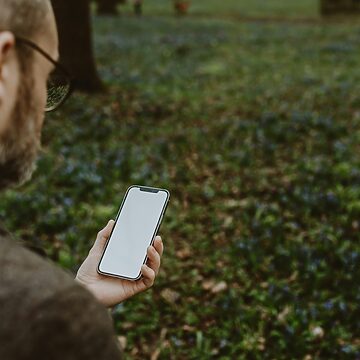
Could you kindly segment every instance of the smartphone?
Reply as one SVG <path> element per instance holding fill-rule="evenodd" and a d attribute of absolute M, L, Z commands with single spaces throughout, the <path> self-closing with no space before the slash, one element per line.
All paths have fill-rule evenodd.
<path fill-rule="evenodd" d="M 170 195 L 169 191 L 162 189 L 134 185 L 128 189 L 123 200 L 116 218 L 114 226 L 107 242 L 102 256 L 98 266 L 98 272 L 101 274 L 134 281 L 141 278 L 141 267 L 147 260 L 147 248 L 152 245 L 160 225 L 169 201 Z"/>

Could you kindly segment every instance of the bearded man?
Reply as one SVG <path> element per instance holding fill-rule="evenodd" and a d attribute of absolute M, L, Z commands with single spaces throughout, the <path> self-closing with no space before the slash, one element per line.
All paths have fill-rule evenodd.
<path fill-rule="evenodd" d="M 121 353 L 114 336 L 112 324 L 106 309 L 152 286 L 160 266 L 163 245 L 160 236 L 148 250 L 148 263 L 142 267 L 142 278 L 135 282 L 102 276 L 97 273 L 96 268 L 114 223 L 111 219 L 106 227 L 100 231 L 88 256 L 80 268 L 75 279 L 46 260 L 20 246 L 14 238 L 0 227 L 0 360 L 37 359 L 56 360 L 77 359 L 95 360 L 121 358 Z M 65 101 L 70 91 L 70 81 L 65 70 L 58 62 L 58 38 L 54 15 L 49 0 L 0 0 L 0 190 L 21 184 L 30 179 L 39 148 L 45 110 L 55 110 Z"/>

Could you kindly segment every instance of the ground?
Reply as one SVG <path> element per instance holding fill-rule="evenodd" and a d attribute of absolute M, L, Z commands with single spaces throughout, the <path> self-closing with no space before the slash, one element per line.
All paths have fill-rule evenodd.
<path fill-rule="evenodd" d="M 20 190 L 7 192 L 0 202 L 0 215 L 10 229 L 24 238 L 46 248 L 49 255 L 63 267 L 75 271 L 85 256 L 97 233 L 116 212 L 127 186 L 137 184 L 164 187 L 171 191 L 171 201 L 161 231 L 165 245 L 162 269 L 153 289 L 122 304 L 114 310 L 115 325 L 129 359 L 243 359 L 356 359 L 360 357 L 359 289 L 360 143 L 360 23 L 357 19 L 323 21 L 318 18 L 316 1 L 194 1 L 192 16 L 175 18 L 168 1 L 145 2 L 143 19 L 132 17 L 128 6 L 119 18 L 94 18 L 95 46 L 100 73 L 109 91 L 97 96 L 75 94 L 62 110 L 47 117 L 43 138 L 44 147 L 33 182 Z"/>

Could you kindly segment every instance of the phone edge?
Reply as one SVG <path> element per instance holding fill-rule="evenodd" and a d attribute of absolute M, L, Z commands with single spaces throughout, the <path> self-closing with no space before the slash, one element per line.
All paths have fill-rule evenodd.
<path fill-rule="evenodd" d="M 114 274 L 104 272 L 100 270 L 100 265 L 102 261 L 104 255 L 110 239 L 115 227 L 117 221 L 124 204 L 129 192 L 133 188 L 148 188 L 155 189 L 160 191 L 164 191 L 167 195 L 166 202 L 164 206 L 161 214 L 159 218 L 158 223 L 151 241 L 149 246 L 152 246 L 155 240 L 157 232 L 158 232 L 165 214 L 167 208 L 170 200 L 170 194 L 169 190 L 161 188 L 156 188 L 147 186 L 137 185 L 131 185 L 127 190 L 121 204 L 118 212 L 116 216 L 114 226 L 106 242 L 99 262 L 97 266 L 97 272 L 102 275 L 131 281 L 135 281 L 139 280 L 142 276 L 141 269 L 137 277 L 131 278 Z M 147 253 L 142 265 L 145 264 L 148 258 Z"/>

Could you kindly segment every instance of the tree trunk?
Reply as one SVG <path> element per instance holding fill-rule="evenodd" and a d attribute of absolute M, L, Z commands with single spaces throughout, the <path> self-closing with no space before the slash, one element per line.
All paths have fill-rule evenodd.
<path fill-rule="evenodd" d="M 142 0 L 134 0 L 133 7 L 134 5 L 134 11 L 135 15 L 140 16 L 142 15 Z"/>
<path fill-rule="evenodd" d="M 102 90 L 103 86 L 97 72 L 93 52 L 90 7 L 89 0 L 78 0 L 74 1 L 68 0 L 52 0 L 52 4 L 54 9 L 59 34 L 60 60 L 69 71 L 74 80 L 74 85 L 77 89 L 88 92 L 96 92 Z"/>
<path fill-rule="evenodd" d="M 98 14 L 105 15 L 117 15 L 118 11 L 117 12 L 117 7 L 119 3 L 119 1 L 117 0 L 97 0 L 97 6 Z"/>
<path fill-rule="evenodd" d="M 343 14 L 353 14 L 360 13 L 360 0 L 320 0 L 321 15 L 325 16 Z"/>

